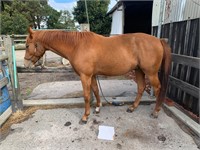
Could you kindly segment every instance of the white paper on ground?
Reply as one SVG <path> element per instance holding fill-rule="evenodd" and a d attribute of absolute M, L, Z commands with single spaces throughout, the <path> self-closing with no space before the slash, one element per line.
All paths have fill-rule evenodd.
<path fill-rule="evenodd" d="M 98 139 L 110 140 L 114 140 L 114 133 L 115 135 L 114 127 L 106 126 L 99 126 L 99 130 Z"/>

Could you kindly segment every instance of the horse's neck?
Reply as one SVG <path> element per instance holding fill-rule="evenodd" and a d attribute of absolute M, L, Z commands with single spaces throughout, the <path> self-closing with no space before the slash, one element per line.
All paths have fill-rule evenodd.
<path fill-rule="evenodd" d="M 46 45 L 46 50 L 49 50 L 61 56 L 62 57 L 67 58 L 65 59 L 70 59 L 72 55 L 73 51 L 73 47 L 71 46 L 67 46 L 65 42 L 65 41 L 60 40 L 60 41 L 49 42 L 47 46 Z"/>

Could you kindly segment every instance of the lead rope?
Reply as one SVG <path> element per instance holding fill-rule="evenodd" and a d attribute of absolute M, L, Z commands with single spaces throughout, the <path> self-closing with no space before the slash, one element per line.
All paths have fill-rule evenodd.
<path fill-rule="evenodd" d="M 102 96 L 107 103 L 115 106 L 120 106 L 124 105 L 124 102 L 117 102 L 115 101 L 109 102 L 106 98 L 103 93 L 102 86 L 101 88 L 100 82 L 98 76 L 96 76 L 97 81 L 99 86 L 99 88 L 101 92 Z"/>

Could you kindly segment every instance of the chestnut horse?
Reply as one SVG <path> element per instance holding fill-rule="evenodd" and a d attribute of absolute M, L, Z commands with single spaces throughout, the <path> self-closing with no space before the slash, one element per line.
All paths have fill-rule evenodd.
<path fill-rule="evenodd" d="M 136 74 L 138 92 L 134 102 L 126 111 L 131 112 L 139 105 L 140 100 L 145 88 L 145 82 L 144 77 L 147 76 L 154 89 L 155 95 L 157 99 L 155 108 L 151 116 L 157 117 L 163 101 L 165 97 L 171 60 L 171 50 L 168 44 L 163 40 L 147 34 L 141 33 L 126 34 L 112 37 L 106 37 L 90 32 L 70 32 L 54 30 L 50 30 L 33 31 L 31 27 L 29 27 L 29 34 L 26 40 L 26 51 L 24 59 L 24 63 L 25 67 L 34 67 L 34 64 L 42 57 L 46 50 L 50 50 L 69 60 L 75 71 L 80 77 L 83 89 L 85 104 L 85 112 L 81 120 L 81 123 L 86 123 L 90 112 L 90 89 L 93 91 L 97 101 L 95 109 L 97 113 L 100 111 L 100 105 L 101 105 L 98 87 L 96 79 L 96 75 L 104 75 L 109 76 L 122 75 L 134 69 Z M 161 76 L 160 82 L 158 76 L 159 68 Z"/>

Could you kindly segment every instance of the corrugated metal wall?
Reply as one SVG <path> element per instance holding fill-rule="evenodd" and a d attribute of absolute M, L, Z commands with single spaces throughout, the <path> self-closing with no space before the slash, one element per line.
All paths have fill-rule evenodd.
<path fill-rule="evenodd" d="M 187 0 L 186 3 L 186 4 L 183 14 L 184 12 L 183 19 L 184 20 L 191 19 L 200 18 L 200 0 Z"/>
<path fill-rule="evenodd" d="M 164 9 L 163 19 L 162 23 L 164 24 L 172 22 L 176 22 L 191 19 L 200 18 L 200 0 L 165 0 L 165 4 Z M 158 25 L 158 21 L 160 9 L 160 6 L 161 0 L 154 0 L 153 7 L 152 25 L 152 26 L 156 26 Z"/>

